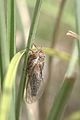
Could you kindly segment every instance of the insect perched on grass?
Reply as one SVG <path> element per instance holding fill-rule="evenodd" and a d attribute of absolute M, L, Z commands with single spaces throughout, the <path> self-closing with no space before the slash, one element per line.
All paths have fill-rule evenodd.
<path fill-rule="evenodd" d="M 38 48 L 34 45 L 30 51 L 29 50 L 28 63 L 27 61 L 28 68 L 27 66 L 28 79 L 27 83 L 25 87 L 24 94 L 24 98 L 25 102 L 29 103 L 33 103 L 34 102 L 40 98 L 42 94 L 44 86 L 43 75 L 42 75 L 44 64 L 45 59 L 45 55 L 41 48 Z"/>

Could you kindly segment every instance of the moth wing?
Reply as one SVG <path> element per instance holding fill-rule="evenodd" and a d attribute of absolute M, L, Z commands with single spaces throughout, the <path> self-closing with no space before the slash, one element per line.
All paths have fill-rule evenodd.
<path fill-rule="evenodd" d="M 43 77 L 39 88 L 39 89 L 37 93 L 36 100 L 39 100 L 41 97 L 44 91 L 45 87 L 45 83 L 43 79 Z"/>
<path fill-rule="evenodd" d="M 34 77 L 33 72 L 29 78 L 28 77 L 28 82 L 25 88 L 24 95 L 25 102 L 30 103 L 28 104 L 35 102 L 36 101 L 36 97 L 31 95 L 33 94 L 30 92 L 32 92 L 30 82 L 33 81 Z M 37 80 L 37 78 L 34 79 Z"/>
<path fill-rule="evenodd" d="M 36 96 L 32 96 L 31 91 L 30 81 L 34 79 L 34 78 L 33 74 L 32 74 L 28 81 L 28 83 L 26 87 L 24 92 L 24 96 L 25 102 L 29 103 L 30 104 L 36 102 L 38 100 L 39 100 L 43 93 L 45 87 L 43 86 L 45 86 L 43 78 L 39 78 L 37 75 L 35 79 L 38 80 L 40 80 L 40 85 L 38 90 L 37 91 Z"/>

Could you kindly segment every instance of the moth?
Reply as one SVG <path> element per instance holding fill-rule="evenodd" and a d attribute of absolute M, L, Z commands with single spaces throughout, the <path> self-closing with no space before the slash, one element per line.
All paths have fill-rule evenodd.
<path fill-rule="evenodd" d="M 33 103 L 34 102 L 40 98 L 43 92 L 44 86 L 43 75 L 43 71 L 45 59 L 45 55 L 41 48 L 37 48 L 34 44 L 32 48 L 29 52 L 27 64 L 28 68 L 27 66 L 28 79 L 27 83 L 25 87 L 24 94 L 24 98 L 25 102 L 29 103 Z M 34 50 L 33 48 L 34 46 Z"/>

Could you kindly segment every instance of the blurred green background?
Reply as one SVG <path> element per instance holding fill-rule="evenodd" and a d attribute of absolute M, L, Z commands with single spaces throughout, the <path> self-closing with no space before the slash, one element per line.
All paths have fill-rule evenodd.
<path fill-rule="evenodd" d="M 44 53 L 46 53 L 46 55 L 45 64 L 43 74 L 43 81 L 42 81 L 44 85 L 44 92 L 40 99 L 32 104 L 26 104 L 23 99 L 23 102 L 21 96 L 17 96 L 19 88 L 21 87 L 19 83 L 21 83 L 21 73 L 25 70 L 21 69 L 23 68 L 23 62 L 22 60 L 19 66 L 16 79 L 11 82 L 17 81 L 16 82 L 16 84 L 12 86 L 8 85 L 6 81 L 5 83 L 6 83 L 8 87 L 11 87 L 11 93 L 10 95 L 11 99 L 10 101 L 9 99 L 9 94 L 6 95 L 5 89 L 3 91 L 4 98 L 8 98 L 6 103 L 8 103 L 8 100 L 11 102 L 9 105 L 11 104 L 10 108 L 8 108 L 8 104 L 6 108 L 5 102 L 1 101 L 4 104 L 0 104 L 3 105 L 1 106 L 9 110 L 11 114 L 9 116 L 9 113 L 2 111 L 2 115 L 4 118 L 4 114 L 11 118 L 8 119 L 11 120 L 15 120 L 15 114 L 18 115 L 18 113 L 15 113 L 15 102 L 16 102 L 15 98 L 19 98 L 19 103 L 22 102 L 22 106 L 17 105 L 18 109 L 17 109 L 19 113 L 20 108 L 22 108 L 20 114 L 20 120 L 49 120 L 48 117 L 54 101 L 56 102 L 55 99 L 56 96 L 64 82 L 63 80 L 66 79 L 65 74 L 66 74 L 68 69 L 71 72 L 69 68 L 69 60 L 72 60 L 72 64 L 75 64 L 72 59 L 70 59 L 73 52 L 76 41 L 80 42 L 76 40 L 67 36 L 66 33 L 70 30 L 75 32 L 76 33 L 78 32 L 80 25 L 78 20 L 76 19 L 80 17 L 79 12 L 80 4 L 79 0 L 41 0 L 43 1 L 41 6 L 38 24 L 36 34 L 33 40 L 33 37 L 31 45 L 33 43 L 37 46 L 41 47 L 42 49 L 46 50 L 46 48 L 53 48 Z M 17 52 L 24 49 L 25 49 L 26 45 L 27 45 L 29 32 L 32 20 L 36 2 L 38 0 L 15 0 L 15 4 L 13 2 L 13 8 L 10 8 L 11 10 L 13 9 L 12 14 L 9 13 L 9 15 L 13 15 L 12 16 L 8 16 L 8 10 L 7 5 L 9 6 L 10 4 L 5 4 L 12 1 L 7 0 L 7 1 L 4 0 L 4 8 L 5 14 L 3 18 L 5 18 L 5 21 L 2 20 L 0 16 L 0 20 L 1 20 L 5 23 L 6 23 L 5 27 L 7 30 L 5 30 L 6 35 L 8 32 L 9 34 L 9 37 L 11 37 L 11 33 L 9 33 L 10 32 L 14 31 L 12 35 L 13 37 L 15 33 L 16 35 L 16 45 L 17 46 L 13 45 L 15 42 L 15 37 L 9 41 L 6 42 L 8 42 L 8 47 L 12 47 L 13 48 L 8 49 L 8 53 L 9 52 L 14 49 L 16 51 L 15 48 L 17 48 Z M 68 80 L 73 78 L 74 80 L 76 76 L 76 81 L 70 97 L 69 96 L 68 101 L 65 108 L 61 114 L 63 114 L 61 120 L 68 120 L 67 118 L 72 114 L 78 111 L 80 111 L 80 101 L 79 103 L 80 95 L 80 89 L 79 70 L 79 66 L 77 62 L 75 67 L 76 68 L 72 67 L 72 68 L 74 72 L 73 72 Z M 9 23 L 7 24 L 7 20 L 11 17 L 13 18 L 10 24 Z M 16 52 L 12 51 L 12 56 L 8 56 L 12 58 L 16 53 Z M 0 69 L 0 79 L 2 73 L 1 73 L 3 69 L 1 67 Z M 2 31 L 3 25 L 2 28 L 0 26 L 0 36 Z M 10 26 L 11 24 L 12 29 L 7 28 L 9 24 Z M 17 5 L 16 6 L 16 13 L 14 9 L 14 5 Z M 64 96 L 62 102 L 66 101 Z M 9 42 L 13 43 L 12 46 L 9 46 L 10 44 Z M 7 36 L 4 40 L 8 40 Z M 12 69 L 12 73 L 16 72 Z M 3 50 L 3 47 L 0 47 L 1 50 Z M 3 82 L 3 79 L 1 79 L 0 82 Z M 65 104 L 62 104 L 64 109 Z M 74 120 L 75 117 L 72 117 L 74 118 L 69 120 Z M 16 30 L 14 30 L 15 25 L 16 26 Z M 52 54 L 50 57 L 50 52 L 52 52 Z M 77 51 L 75 56 L 76 58 L 77 56 Z M 4 63 L 2 67 L 4 67 L 5 69 L 5 67 Z M 12 90 L 12 87 L 14 87 L 14 90 Z M 3 13 L 1 10 L 0 14 Z M 79 54 L 80 52 L 80 47 L 79 49 Z M 2 64 L 0 60 L 0 65 Z M 0 90 L 1 88 L 3 86 L 0 86 Z M 8 31 L 8 30 L 12 30 L 13 31 Z M 80 119 L 75 119 L 75 120 L 79 120 Z M 1 39 L 0 37 L 0 41 L 1 43 Z M 6 53 L 5 51 L 4 49 L 4 53 Z M 21 55 L 21 51 L 19 54 Z M 13 68 L 15 68 L 14 64 Z M 9 76 L 11 77 L 11 73 Z M 9 78 L 10 80 L 13 78 Z M 4 84 L 5 88 L 6 85 Z M 58 111 L 59 113 L 59 110 L 55 110 Z M 3 56 L 0 57 L 3 58 Z M 77 5 L 75 4 L 78 3 Z M 6 43 L 5 44 L 7 47 Z M 0 54 L 1 56 L 1 51 Z M 1 21 L 0 22 L 1 25 Z"/>

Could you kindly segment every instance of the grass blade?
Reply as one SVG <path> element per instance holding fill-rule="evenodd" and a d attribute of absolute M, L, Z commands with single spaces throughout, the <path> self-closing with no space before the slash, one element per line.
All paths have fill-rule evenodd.
<path fill-rule="evenodd" d="M 43 48 L 44 53 L 51 57 L 55 57 L 54 56 L 59 58 L 60 59 L 67 61 L 69 61 L 71 57 L 71 55 L 65 52 L 61 51 L 51 48 Z"/>
<path fill-rule="evenodd" d="M 3 82 L 5 74 L 9 64 L 9 56 L 7 43 L 6 38 L 6 30 L 5 19 L 4 6 L 4 0 L 0 0 L 0 49 L 1 55 L 0 53 L 1 56 L 0 57 L 1 61 L 0 59 L 1 63 L 1 83 L 2 85 L 0 86 L 3 86 Z M 4 65 L 4 63 L 5 63 L 5 64 Z"/>
<path fill-rule="evenodd" d="M 78 53 L 77 46 L 75 46 L 72 57 L 70 62 L 69 67 L 66 73 L 62 86 L 59 91 L 59 92 L 56 97 L 53 104 L 52 108 L 49 115 L 48 120 L 60 120 L 61 117 L 64 111 L 65 106 L 67 101 L 69 98 L 69 96 L 72 90 L 73 86 L 75 82 L 75 78 L 73 74 L 74 74 L 74 71 L 76 63 L 78 59 Z"/>
<path fill-rule="evenodd" d="M 76 22 L 76 30 L 79 35 L 80 35 L 80 0 L 76 0 L 75 3 L 76 12 L 75 16 Z M 80 111 L 76 111 L 78 112 L 72 113 L 72 115 L 71 115 L 64 120 L 80 120 Z M 78 40 L 76 41 L 77 45 L 78 53 L 79 67 L 80 67 L 80 40 Z"/>
<path fill-rule="evenodd" d="M 7 0 L 7 39 L 9 51 L 9 55 L 10 59 L 9 57 L 10 61 L 14 55 L 16 51 L 16 43 L 15 45 L 16 41 L 16 37 L 15 39 L 16 35 L 16 23 L 15 19 L 16 21 L 15 14 L 15 0 Z M 10 119 L 15 120 L 15 85 L 12 92 L 12 98 L 13 96 L 11 106 L 13 106 L 9 109 L 11 109 L 10 112 L 9 119 L 12 120 Z"/>
<path fill-rule="evenodd" d="M 52 108 L 50 112 L 48 120 L 60 120 L 62 114 L 64 110 L 64 108 L 66 104 L 66 102 L 69 97 L 71 91 L 73 87 L 73 85 L 75 81 L 74 77 L 71 77 L 67 78 L 67 76 L 64 80 L 64 82 L 55 100 Z"/>
<path fill-rule="evenodd" d="M 16 74 L 19 63 L 21 59 L 25 52 L 18 52 L 13 58 L 9 66 L 9 68 L 5 78 L 3 89 L 3 93 L 1 97 L 0 106 L 0 120 L 7 120 L 10 113 L 10 108 L 12 97 L 12 89 L 15 83 Z"/>
<path fill-rule="evenodd" d="M 10 56 L 10 61 L 14 55 L 16 51 L 15 39 L 16 33 L 16 23 L 15 18 L 16 20 L 15 15 L 15 8 L 16 10 L 15 5 L 15 0 L 7 0 L 7 38 L 9 49 L 10 54 L 9 52 Z"/>

